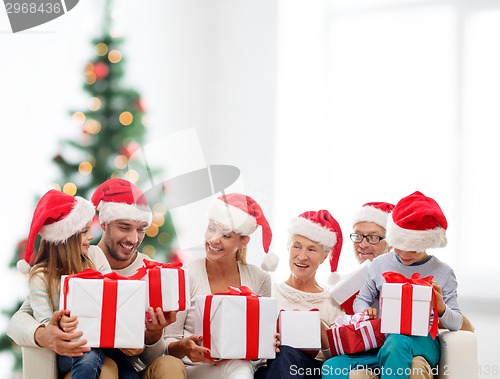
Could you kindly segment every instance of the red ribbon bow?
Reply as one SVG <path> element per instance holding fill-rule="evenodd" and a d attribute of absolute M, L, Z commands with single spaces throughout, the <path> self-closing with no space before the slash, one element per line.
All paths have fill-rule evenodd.
<path fill-rule="evenodd" d="M 428 276 L 420 279 L 420 273 L 416 273 L 412 274 L 410 278 L 408 278 L 401 274 L 396 272 L 386 272 L 382 274 L 385 279 L 387 283 L 407 283 L 411 284 L 428 286 L 432 286 L 432 282 L 433 276 Z"/>
<path fill-rule="evenodd" d="M 64 305 L 64 309 L 67 309 L 67 296 L 69 289 L 69 279 L 73 278 L 88 279 L 103 279 L 103 301 L 101 313 L 101 326 L 100 347 L 107 348 L 113 348 L 114 346 L 116 327 L 116 314 L 118 299 L 118 280 L 130 280 L 130 278 L 113 272 L 105 274 L 93 269 L 87 269 L 75 274 L 69 275 L 65 278 L 63 287 Z"/>
<path fill-rule="evenodd" d="M 99 279 L 122 280 L 128 280 L 132 278 L 121 275 L 115 272 L 111 272 L 107 274 L 103 274 L 95 269 L 89 268 L 78 273 L 69 275 L 65 277 L 63 286 L 64 304 L 64 309 L 68 308 L 67 307 L 67 295 L 69 288 L 69 279 L 73 278 L 90 279 Z"/>
<path fill-rule="evenodd" d="M 179 269 L 183 267 L 183 262 L 165 263 L 143 259 L 144 265 L 138 269 L 137 270 L 135 274 L 130 277 L 132 279 L 140 279 L 146 275 L 149 270 L 156 269 L 166 268 L 175 269 Z"/>
<path fill-rule="evenodd" d="M 255 294 L 250 288 L 246 286 L 242 286 L 238 287 L 228 286 L 228 292 L 225 292 L 215 293 L 212 295 L 223 295 L 242 296 L 253 297 L 257 297 L 260 295 Z"/>
<path fill-rule="evenodd" d="M 246 319 L 247 326 L 246 331 L 246 359 L 254 359 L 258 358 L 259 346 L 259 327 L 260 329 L 259 318 L 260 310 L 259 295 L 255 294 L 250 288 L 246 286 L 236 287 L 228 286 L 228 292 L 216 293 L 206 296 L 203 318 L 203 346 L 210 350 L 211 348 L 210 318 L 211 314 L 211 306 L 214 295 L 244 296 L 247 298 Z M 210 354 L 205 354 L 205 357 L 211 358 Z"/>
<path fill-rule="evenodd" d="M 386 272 L 382 274 L 387 283 L 403 283 L 402 290 L 401 326 L 401 334 L 411 334 L 411 317 L 404 317 L 407 315 L 412 313 L 412 302 L 413 294 L 412 285 L 432 286 L 432 282 L 433 276 L 429 276 L 421 278 L 419 273 L 413 273 L 410 278 L 408 278 L 401 274 L 396 272 Z M 438 320 L 437 297 L 434 288 L 432 288 L 433 318 L 432 326 L 429 333 L 434 340 L 438 331 Z"/>

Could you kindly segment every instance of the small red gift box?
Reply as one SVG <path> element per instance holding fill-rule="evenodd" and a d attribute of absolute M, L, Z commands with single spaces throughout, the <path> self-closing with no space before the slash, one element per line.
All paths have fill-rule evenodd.
<path fill-rule="evenodd" d="M 427 336 L 429 333 L 430 313 L 433 305 L 434 307 L 434 318 L 430 332 L 431 336 L 435 338 L 438 326 L 438 319 L 437 302 L 432 285 L 432 276 L 420 278 L 420 274 L 415 273 L 409 278 L 395 272 L 387 272 L 382 274 L 387 282 L 382 285 L 380 300 L 381 331 L 387 333 L 402 334 L 420 336 Z"/>
<path fill-rule="evenodd" d="M 361 352 L 382 346 L 385 340 L 385 334 L 380 332 L 380 326 L 381 320 L 378 318 L 370 320 L 368 315 L 364 313 L 358 313 L 351 316 L 350 315 L 340 316 L 336 319 L 336 326 L 326 330 L 332 356 Z"/>
<path fill-rule="evenodd" d="M 229 292 L 203 296 L 203 295 L 196 296 L 195 313 L 195 334 L 203 336 L 202 344 L 211 351 L 211 358 L 230 359 L 244 359 L 275 358 L 275 341 L 277 305 L 277 299 L 257 296 L 247 287 L 243 286 L 239 288 L 229 287 Z"/>
<path fill-rule="evenodd" d="M 371 262 L 368 259 L 355 270 L 341 279 L 341 280 L 332 287 L 329 292 L 332 297 L 342 308 L 345 312 L 351 315 L 354 315 L 353 303 L 359 291 L 365 282 Z"/>

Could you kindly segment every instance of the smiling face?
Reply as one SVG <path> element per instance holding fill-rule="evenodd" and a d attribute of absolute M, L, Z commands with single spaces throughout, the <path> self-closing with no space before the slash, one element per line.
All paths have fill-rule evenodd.
<path fill-rule="evenodd" d="M 291 237 L 289 248 L 289 264 L 291 276 L 294 280 L 298 280 L 302 282 L 309 283 L 315 282 L 315 276 L 319 266 L 326 258 L 328 254 L 322 245 L 307 238 L 301 235 L 296 234 Z"/>
<path fill-rule="evenodd" d="M 395 253 L 399 259 L 403 264 L 408 266 L 417 263 L 421 262 L 428 258 L 428 256 L 426 252 L 425 251 L 421 252 L 411 251 L 405 251 L 397 249 L 393 249 Z"/>
<path fill-rule="evenodd" d="M 124 219 L 109 222 L 101 225 L 105 233 L 102 239 L 103 247 L 101 243 L 98 244 L 103 250 L 109 262 L 112 269 L 121 269 L 127 267 L 135 258 L 137 249 L 144 239 L 147 226 L 147 222 L 142 222 Z"/>
<path fill-rule="evenodd" d="M 364 239 L 360 243 L 353 242 L 353 247 L 355 255 L 360 264 L 364 262 L 364 261 L 368 260 L 372 261 L 376 257 L 385 253 L 389 252 L 389 247 L 385 239 L 376 244 L 371 244 L 367 242 L 366 238 L 362 238 Z M 362 221 L 354 225 L 353 233 L 363 235 L 376 235 L 380 237 L 386 237 L 386 230 L 378 224 L 372 222 L 368 222 Z"/>
<path fill-rule="evenodd" d="M 218 261 L 230 259 L 232 260 L 236 260 L 236 255 L 239 249 L 246 247 L 250 239 L 250 236 L 243 236 L 230 230 L 222 225 L 215 224 L 213 221 L 209 221 L 205 234 L 205 244 L 206 258 L 211 261 Z"/>
<path fill-rule="evenodd" d="M 90 245 L 91 242 L 93 238 L 93 235 L 90 228 L 92 223 L 90 220 L 85 226 L 80 233 L 81 249 L 81 254 L 85 256 L 88 252 Z"/>

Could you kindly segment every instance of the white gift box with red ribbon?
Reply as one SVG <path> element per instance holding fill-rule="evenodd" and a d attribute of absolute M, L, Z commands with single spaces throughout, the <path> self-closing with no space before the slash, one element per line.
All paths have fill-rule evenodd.
<path fill-rule="evenodd" d="M 420 278 L 419 273 L 413 274 L 411 278 L 407 278 L 398 273 L 390 272 L 382 274 L 387 281 L 382 286 L 380 300 L 381 331 L 385 333 L 404 334 L 418 336 L 427 336 L 431 331 L 431 336 L 435 338 L 438 323 L 437 314 L 437 303 L 435 297 L 433 297 L 432 277 Z M 430 331 L 430 316 L 433 305 L 434 307 L 434 318 L 432 328 Z"/>
<path fill-rule="evenodd" d="M 212 358 L 229 359 L 275 359 L 275 343 L 277 304 L 277 300 L 273 298 L 261 297 L 254 294 L 246 287 L 234 288 L 230 286 L 230 292 L 222 294 L 217 294 L 202 296 L 196 296 L 195 311 L 195 334 L 203 336 L 202 344 L 210 350 Z"/>
<path fill-rule="evenodd" d="M 182 262 L 165 264 L 160 262 L 150 261 L 144 258 L 144 266 L 138 269 L 136 273 L 130 278 L 138 279 L 146 283 L 146 309 L 152 307 L 155 309 L 159 307 L 165 312 L 172 311 L 181 311 L 189 309 L 190 303 L 189 271 L 182 268 Z"/>
<path fill-rule="evenodd" d="M 321 348 L 321 327 L 320 314 L 319 310 L 303 311 L 292 311 L 282 310 L 279 315 L 278 322 L 278 331 L 280 334 L 281 345 L 285 345 L 300 349 L 308 349 L 312 350 Z"/>
<path fill-rule="evenodd" d="M 62 276 L 61 280 L 60 309 L 69 309 L 72 316 L 77 316 L 78 322 L 77 331 L 83 331 L 82 339 L 86 339 L 88 347 L 117 348 L 140 348 L 144 347 L 145 316 L 144 312 L 146 293 L 145 282 L 130 279 L 114 273 L 104 275 L 92 269 L 87 269 L 76 275 Z"/>
<path fill-rule="evenodd" d="M 329 292 L 333 299 L 349 314 L 354 314 L 353 307 L 353 303 L 362 286 L 363 286 L 368 276 L 368 272 L 371 262 L 370 260 L 366 260 L 352 272 L 344 277 L 329 290 Z"/>

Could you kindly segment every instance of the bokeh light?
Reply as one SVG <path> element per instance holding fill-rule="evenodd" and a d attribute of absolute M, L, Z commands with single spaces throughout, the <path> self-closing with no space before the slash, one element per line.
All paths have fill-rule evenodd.
<path fill-rule="evenodd" d="M 70 182 L 67 182 L 63 187 L 63 192 L 69 195 L 74 196 L 77 192 L 77 187 L 74 183 Z"/>
<path fill-rule="evenodd" d="M 130 125 L 133 121 L 133 117 L 132 113 L 128 112 L 129 111 L 125 111 L 121 113 L 119 117 L 119 120 L 122 125 L 126 126 Z"/>

